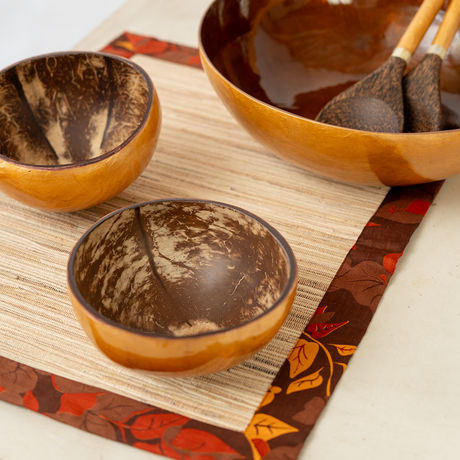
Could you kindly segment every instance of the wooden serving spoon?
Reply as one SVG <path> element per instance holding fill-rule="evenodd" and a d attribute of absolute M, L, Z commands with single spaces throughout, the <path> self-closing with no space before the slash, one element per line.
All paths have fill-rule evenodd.
<path fill-rule="evenodd" d="M 442 62 L 460 24 L 460 0 L 452 0 L 435 37 L 423 60 L 406 75 L 403 80 L 404 114 L 405 118 L 404 132 L 422 132 L 437 131 L 441 130 L 442 116 L 440 86 L 440 75 Z"/>
<path fill-rule="evenodd" d="M 321 111 L 316 118 L 317 121 L 348 128 L 378 132 L 402 132 L 404 123 L 404 112 L 402 88 L 402 79 L 404 71 L 418 45 L 435 16 L 443 4 L 445 0 L 424 0 L 390 57 L 382 66 L 331 100 Z"/>

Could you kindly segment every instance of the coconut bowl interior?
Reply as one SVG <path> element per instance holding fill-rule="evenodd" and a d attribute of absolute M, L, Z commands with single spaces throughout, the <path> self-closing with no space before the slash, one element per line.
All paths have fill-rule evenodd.
<path fill-rule="evenodd" d="M 0 190 L 16 199 L 34 207 L 54 211 L 72 211 L 92 206 L 113 197 L 135 180 L 149 162 L 157 142 L 161 123 L 161 112 L 158 98 L 150 78 L 143 69 L 125 59 L 100 53 L 64 52 L 30 58 L 0 71 Z"/>
<path fill-rule="evenodd" d="M 94 325 L 89 334 L 100 348 L 113 359 L 126 365 L 158 372 L 166 371 L 163 361 L 165 357 L 179 359 L 175 372 L 194 371 L 198 368 L 216 370 L 215 363 L 209 368 L 209 361 L 221 360 L 226 368 L 251 355 L 268 342 L 280 327 L 291 306 L 296 283 L 296 265 L 294 256 L 284 238 L 260 219 L 239 209 L 212 202 L 170 200 L 137 205 L 113 214 L 88 231 L 76 246 L 69 262 L 69 284 L 77 314 L 87 316 L 82 322 L 84 328 L 88 318 L 93 322 L 101 323 L 119 335 L 130 337 L 128 341 L 117 343 L 118 348 L 126 346 L 128 353 L 136 352 L 128 344 L 129 340 L 145 344 L 136 353 L 151 356 L 150 361 L 132 358 L 128 363 L 122 353 L 117 354 L 94 336 Z M 225 352 L 217 344 L 228 344 Z"/>
<path fill-rule="evenodd" d="M 37 165 L 65 165 L 93 159 L 122 145 L 134 132 L 145 116 L 148 100 L 148 88 L 146 82 L 135 68 L 124 61 L 97 54 L 82 54 L 55 55 L 24 61 L 0 73 L 0 103 L 4 108 L 0 113 L 0 154 L 21 163 Z"/>

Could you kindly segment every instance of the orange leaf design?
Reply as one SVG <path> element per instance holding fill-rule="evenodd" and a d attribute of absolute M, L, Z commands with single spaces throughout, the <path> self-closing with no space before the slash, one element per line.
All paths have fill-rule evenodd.
<path fill-rule="evenodd" d="M 2 386 L 0 384 L 0 393 L 4 391 L 6 391 L 6 389 Z"/>
<path fill-rule="evenodd" d="M 64 393 L 61 397 L 61 404 L 58 413 L 62 412 L 77 416 L 81 416 L 85 411 L 91 409 L 96 405 L 97 401 L 97 396 L 104 393 Z"/>
<path fill-rule="evenodd" d="M 118 41 L 114 43 L 116 44 L 115 45 L 133 52 L 135 51 L 135 47 L 134 46 L 131 42 L 127 41 Z"/>
<path fill-rule="evenodd" d="M 288 360 L 290 364 L 290 377 L 291 379 L 295 377 L 299 374 L 308 369 L 313 363 L 318 353 L 319 349 L 319 345 L 313 342 L 309 342 L 303 339 L 299 339 L 291 351 L 288 357 Z"/>
<path fill-rule="evenodd" d="M 340 355 L 343 356 L 348 356 L 352 355 L 356 351 L 357 347 L 352 345 L 347 345 L 329 344 L 335 347 Z"/>
<path fill-rule="evenodd" d="M 253 460 L 259 460 L 262 458 L 264 450 L 262 443 L 285 434 L 297 432 L 299 430 L 272 416 L 260 413 L 256 413 L 247 429 L 245 430 L 244 434 L 251 446 L 253 454 Z"/>
<path fill-rule="evenodd" d="M 282 421 L 270 415 L 260 413 L 256 413 L 253 418 L 250 424 L 244 433 L 247 438 L 251 440 L 254 439 L 263 439 L 265 442 L 285 434 L 298 432 L 297 428 L 293 427 Z"/>
<path fill-rule="evenodd" d="M 286 394 L 290 394 L 295 392 L 302 391 L 318 387 L 323 383 L 323 378 L 320 374 L 323 368 L 321 368 L 316 372 L 296 381 L 291 383 L 287 389 Z"/>
<path fill-rule="evenodd" d="M 403 255 L 404 251 L 398 254 L 396 253 L 391 253 L 384 256 L 383 261 L 383 265 L 385 269 L 389 272 L 393 274 L 395 270 L 397 262 L 398 262 L 399 258 Z"/>
<path fill-rule="evenodd" d="M 281 388 L 277 386 L 270 386 L 269 390 L 266 393 L 259 407 L 260 408 L 264 406 L 269 405 L 274 399 L 276 394 L 278 394 L 282 392 Z"/>
<path fill-rule="evenodd" d="M 23 399 L 23 403 L 25 408 L 38 412 L 39 406 L 39 402 L 34 395 L 33 396 L 32 390 L 30 390 L 24 394 Z"/>
<path fill-rule="evenodd" d="M 145 43 L 137 45 L 135 48 L 136 52 L 141 54 L 152 55 L 159 54 L 163 53 L 168 50 L 169 44 L 165 42 L 154 40 L 150 40 Z"/>

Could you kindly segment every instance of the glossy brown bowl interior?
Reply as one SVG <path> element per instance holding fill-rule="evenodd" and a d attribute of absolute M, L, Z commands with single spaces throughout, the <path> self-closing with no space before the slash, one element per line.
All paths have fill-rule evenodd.
<path fill-rule="evenodd" d="M 34 58 L 5 69 L 0 74 L 0 122 L 0 154 L 17 162 L 34 165 L 66 165 L 94 159 L 122 145 L 136 130 L 145 116 L 149 98 L 148 84 L 136 68 L 123 60 L 100 54 L 86 53 L 67 53 Z"/>
<path fill-rule="evenodd" d="M 205 69 L 216 91 L 237 120 L 261 143 L 283 158 L 304 168 L 340 180 L 373 185 L 405 185 L 441 179 L 460 172 L 460 155 L 457 147 L 460 136 L 460 39 L 456 36 L 443 63 L 441 75 L 441 93 L 443 105 L 442 131 L 437 133 L 405 134 L 373 133 L 336 127 L 313 121 L 321 108 L 335 96 L 383 64 L 390 55 L 421 2 L 412 0 L 352 0 L 348 1 L 300 0 L 218 0 L 210 6 L 202 21 L 200 35 L 200 48 Z M 443 16 L 442 10 L 429 29 L 413 58 L 407 71 L 420 62 L 432 41 Z"/>
<path fill-rule="evenodd" d="M 214 28 L 214 34 L 203 35 L 203 43 L 209 57 L 218 70 L 232 83 L 250 95 L 284 110 L 313 120 L 325 104 L 338 94 L 373 71 L 387 60 L 405 29 L 420 5 L 421 1 L 372 1 L 330 2 L 319 0 L 281 1 L 251 0 L 247 3 L 248 18 L 244 16 L 243 2 L 217 2 L 225 5 L 223 13 L 225 20 L 221 26 L 204 24 L 206 30 Z M 451 58 L 446 60 L 442 67 L 443 129 L 459 129 L 460 117 L 460 55 L 457 59 L 455 51 L 459 45 L 456 40 L 451 51 Z M 430 44 L 440 23 L 439 18 L 431 26 L 428 33 L 411 62 L 410 67 L 418 63 Z M 209 21 L 218 19 L 209 15 Z"/>
<path fill-rule="evenodd" d="M 144 352 L 148 355 L 152 349 L 149 340 L 168 344 L 170 353 L 176 347 L 177 358 L 183 357 L 185 361 L 178 364 L 176 371 L 181 372 L 196 366 L 190 356 L 195 346 L 193 341 L 204 340 L 208 353 L 204 361 L 220 359 L 208 351 L 222 340 L 232 343 L 240 343 L 233 351 L 232 365 L 261 348 L 277 331 L 289 310 L 296 282 L 296 263 L 288 244 L 275 230 L 258 218 L 242 210 L 218 203 L 202 201 L 168 200 L 138 205 L 116 212 L 97 224 L 85 234 L 73 250 L 69 263 L 69 285 L 79 317 L 84 314 L 113 328 L 113 334 L 129 334 L 132 340 L 147 340 Z M 123 364 L 159 372 L 166 370 L 154 362 L 169 350 L 162 350 L 146 364 L 139 361 L 127 363 L 94 338 L 94 326 L 89 334 L 99 347 L 113 359 Z M 248 325 L 256 330 L 249 334 L 246 345 L 244 328 Z M 181 338 L 192 341 L 189 343 L 176 343 Z M 124 348 L 119 339 L 116 346 Z M 274 311 L 276 320 L 269 319 Z"/>

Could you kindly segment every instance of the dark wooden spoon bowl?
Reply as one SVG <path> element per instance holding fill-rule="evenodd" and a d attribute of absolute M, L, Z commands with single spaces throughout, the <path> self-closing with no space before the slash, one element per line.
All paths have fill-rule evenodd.
<path fill-rule="evenodd" d="M 402 80 L 404 71 L 418 45 L 435 16 L 443 4 L 445 0 L 424 0 L 387 62 L 378 69 L 328 102 L 315 119 L 321 122 L 344 127 L 368 131 L 396 133 L 403 131 L 404 123 L 404 110 Z"/>

